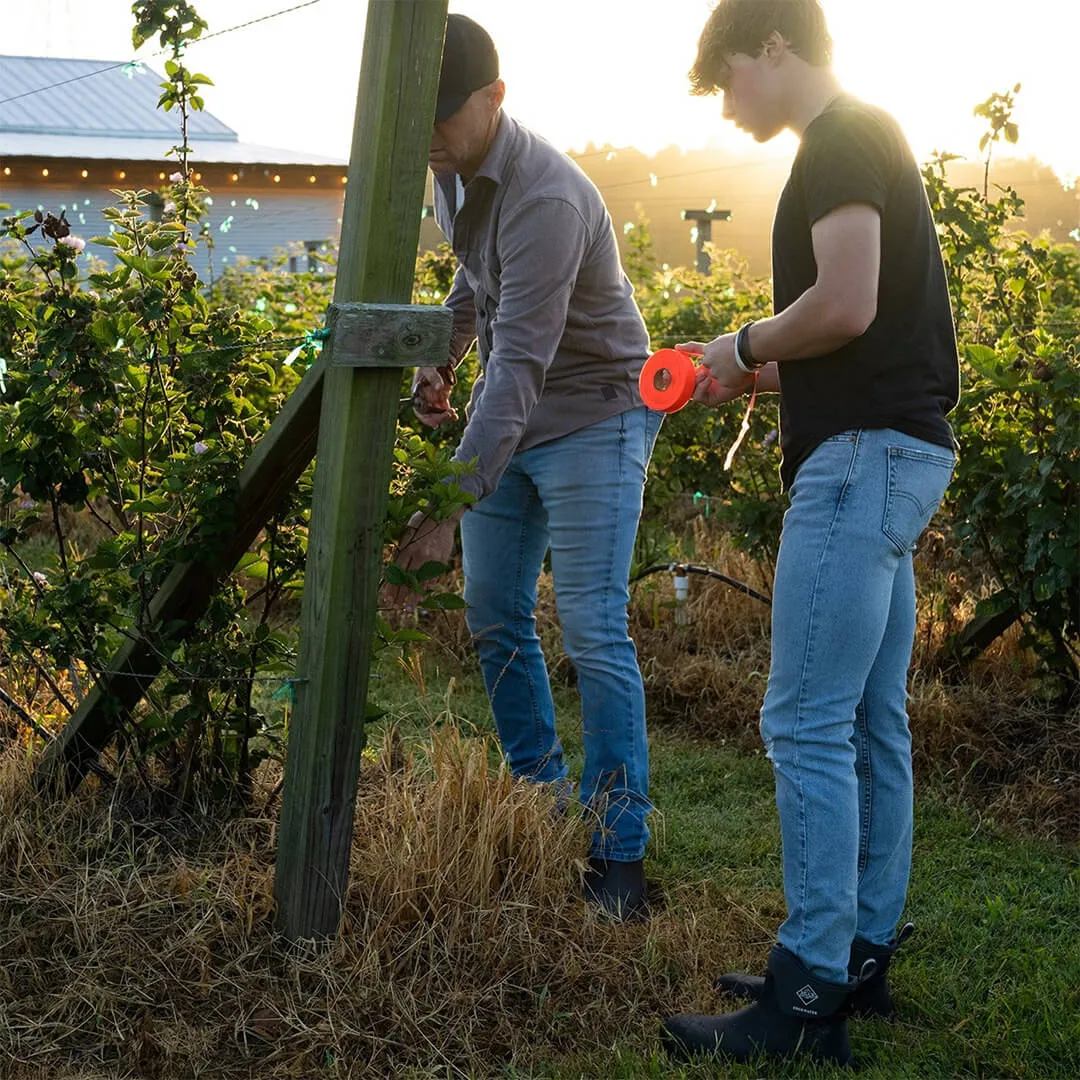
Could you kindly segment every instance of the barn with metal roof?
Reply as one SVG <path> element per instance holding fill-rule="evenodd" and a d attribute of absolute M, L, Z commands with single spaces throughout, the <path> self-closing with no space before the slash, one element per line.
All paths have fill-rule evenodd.
<path fill-rule="evenodd" d="M 165 156 L 180 139 L 178 116 L 156 108 L 163 76 L 138 63 L 51 58 L 0 56 L 0 201 L 15 209 L 65 210 L 75 232 L 87 238 L 109 231 L 100 209 L 116 203 L 114 189 L 161 188 L 176 168 L 175 157 Z M 265 260 L 281 249 L 314 251 L 339 235 L 346 163 L 341 159 L 242 142 L 234 129 L 206 111 L 191 113 L 188 127 L 189 159 L 197 181 L 211 192 L 207 210 L 215 241 L 214 262 L 218 269 L 243 257 Z M 302 269 L 309 261 L 302 256 L 292 264 Z M 108 259 L 108 248 L 98 248 L 94 253 Z"/>

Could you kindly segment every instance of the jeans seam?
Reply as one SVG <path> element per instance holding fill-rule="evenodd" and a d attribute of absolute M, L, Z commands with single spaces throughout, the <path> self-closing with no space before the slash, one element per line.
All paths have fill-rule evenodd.
<path fill-rule="evenodd" d="M 843 506 L 859 454 L 861 431 L 855 434 L 849 467 L 836 502 L 833 518 L 824 542 L 816 576 L 808 621 L 807 643 L 800 680 L 800 696 L 796 707 L 795 720 L 792 728 L 793 764 L 797 782 L 799 806 L 800 862 L 799 900 L 801 915 L 801 923 L 799 927 L 799 938 L 794 951 L 798 956 L 806 930 L 806 906 L 808 869 L 806 803 L 800 760 L 799 732 L 805 707 L 806 672 L 813 658 L 814 632 L 814 622 L 820 578 L 837 518 Z"/>
<path fill-rule="evenodd" d="M 626 469 L 626 453 L 629 434 L 627 430 L 627 413 L 623 413 L 620 417 L 619 448 L 616 483 L 621 491 L 624 482 Z M 611 548 L 609 556 L 606 560 L 608 571 L 608 577 L 605 583 L 605 591 L 610 593 L 613 587 L 615 544 L 615 539 L 619 532 L 622 509 L 622 498 L 616 501 L 616 519 L 610 532 Z M 611 647 L 614 629 L 611 623 L 611 605 L 605 603 L 605 635 Z M 624 701 L 625 715 L 629 716 L 632 710 L 631 689 L 628 681 L 624 681 Z M 630 766 L 634 765 L 634 772 L 636 776 L 636 760 L 628 760 L 622 764 L 624 789 L 629 787 Z M 628 746 L 628 758 L 632 759 L 636 757 L 636 749 L 631 741 Z M 612 852 L 612 854 L 624 854 L 624 852 Z M 613 778 L 617 784 L 618 777 Z"/>
<path fill-rule="evenodd" d="M 530 691 L 530 700 L 533 713 L 534 733 L 537 760 L 541 761 L 539 752 L 542 747 L 542 728 L 543 718 L 539 709 L 537 689 L 528 663 L 524 663 L 523 667 Z M 521 593 L 528 514 L 522 514 L 517 552 L 518 556 L 514 582 L 514 598 L 518 597 Z M 513 632 L 514 652 L 520 656 L 524 656 L 521 628 L 521 613 L 515 609 Z M 535 492 L 530 498 L 536 498 Z"/>
<path fill-rule="evenodd" d="M 862 819 L 860 827 L 857 874 L 857 882 L 860 886 L 869 862 L 869 839 L 871 828 L 871 818 L 873 799 L 873 770 L 866 710 L 861 701 L 856 709 L 855 723 L 857 731 L 861 728 L 861 749 L 856 766 L 861 766 L 866 788 L 862 806 Z"/>

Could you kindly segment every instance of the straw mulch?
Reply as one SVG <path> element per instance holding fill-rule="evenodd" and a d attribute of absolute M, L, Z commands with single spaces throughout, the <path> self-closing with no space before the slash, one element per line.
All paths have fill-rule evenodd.
<path fill-rule="evenodd" d="M 708 1006 L 710 979 L 721 966 L 760 963 L 759 948 L 779 916 L 780 896 L 764 893 L 753 909 L 724 896 L 724 872 L 717 868 L 718 886 L 686 886 L 646 925 L 615 925 L 602 920 L 579 899 L 586 831 L 580 819 L 558 814 L 551 793 L 513 781 L 485 744 L 448 729 L 436 735 L 426 757 L 414 761 L 390 740 L 377 761 L 365 761 L 360 780 L 350 887 L 343 933 L 326 952 L 289 948 L 275 935 L 272 890 L 276 820 L 271 810 L 231 820 L 144 820 L 146 807 L 135 792 L 109 797 L 92 780 L 78 797 L 62 805 L 43 805 L 29 789 L 27 758 L 9 751 L 0 762 L 0 1071 L 5 1080 L 106 1077 L 201 1078 L 358 1077 L 400 1075 L 491 1075 L 505 1065 L 571 1053 L 612 1053 L 614 1045 L 652 1047 L 658 1017 L 672 1008 Z"/>

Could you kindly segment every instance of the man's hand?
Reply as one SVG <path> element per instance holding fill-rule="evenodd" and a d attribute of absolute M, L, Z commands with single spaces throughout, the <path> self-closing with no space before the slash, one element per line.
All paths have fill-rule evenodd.
<path fill-rule="evenodd" d="M 676 345 L 677 350 L 692 356 L 700 356 L 702 361 L 697 370 L 694 400 L 713 407 L 729 402 L 745 394 L 754 385 L 754 377 L 743 372 L 735 361 L 734 334 L 726 334 L 709 343 L 692 342 Z"/>
<path fill-rule="evenodd" d="M 452 368 L 419 367 L 416 371 L 413 382 L 413 406 L 415 415 L 424 425 L 437 429 L 444 421 L 457 419 L 458 415 L 450 402 L 450 394 L 454 381 Z"/>
<path fill-rule="evenodd" d="M 434 520 L 419 510 L 410 520 L 407 529 L 399 542 L 395 561 L 403 570 L 417 570 L 429 562 L 448 563 L 451 557 L 456 529 L 465 511 L 461 509 L 447 519 Z M 387 606 L 397 609 L 410 610 L 415 606 L 417 597 L 415 592 L 406 585 L 386 588 L 385 597 Z"/>

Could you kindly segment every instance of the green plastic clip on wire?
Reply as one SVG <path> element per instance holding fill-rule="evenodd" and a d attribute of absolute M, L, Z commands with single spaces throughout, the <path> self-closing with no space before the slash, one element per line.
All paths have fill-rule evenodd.
<path fill-rule="evenodd" d="M 284 683 L 272 696 L 272 700 L 276 700 L 288 697 L 288 707 L 294 708 L 296 700 L 296 683 L 307 681 L 306 679 L 292 677 L 285 679 Z"/>
<path fill-rule="evenodd" d="M 313 359 L 321 348 L 323 343 L 329 339 L 330 333 L 328 327 L 316 330 L 309 330 L 305 335 L 304 341 L 291 352 L 284 361 L 284 366 L 291 366 L 302 355 L 311 353 Z"/>

